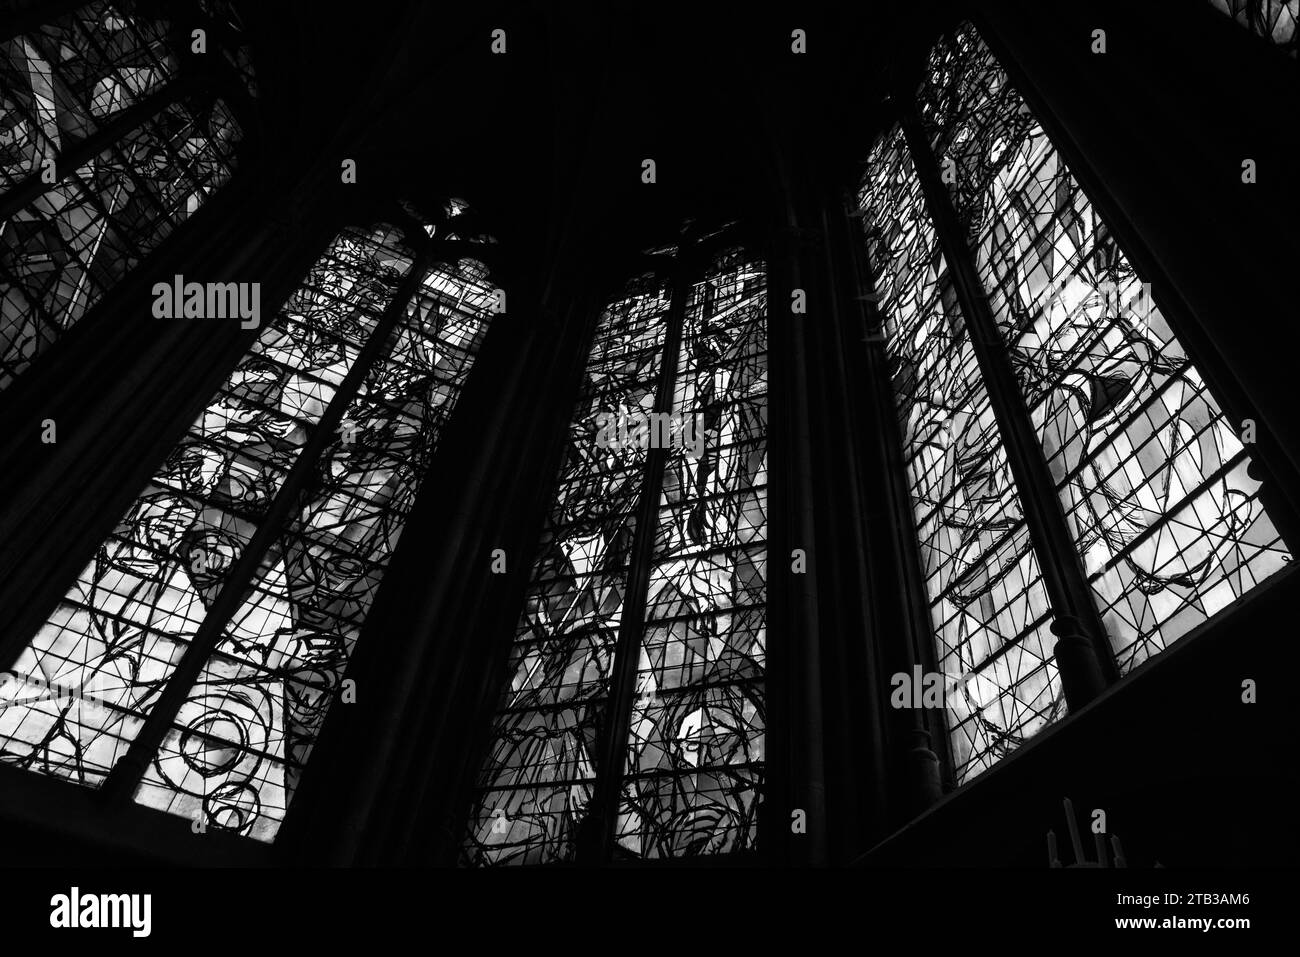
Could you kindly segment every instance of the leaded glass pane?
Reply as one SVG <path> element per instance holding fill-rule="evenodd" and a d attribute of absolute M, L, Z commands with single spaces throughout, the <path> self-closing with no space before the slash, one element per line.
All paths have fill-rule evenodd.
<path fill-rule="evenodd" d="M 101 299 L 103 295 L 232 175 L 235 149 L 243 134 L 224 101 L 216 97 L 180 96 L 167 103 L 165 93 L 180 73 L 168 22 L 131 14 L 132 4 L 98 1 L 0 44 L 0 197 L 27 183 L 41 183 L 41 193 L 0 224 L 0 389 L 5 387 Z M 158 95 L 156 110 L 80 166 L 65 162 L 66 151 L 118 118 L 123 111 Z M 45 163 L 53 162 L 53 182 L 44 184 Z"/>
<path fill-rule="evenodd" d="M 18 660 L 13 671 L 32 685 L 7 684 L 0 714 L 0 760 L 97 787 L 125 751 L 259 524 L 312 431 L 393 294 L 405 264 L 382 249 L 382 237 L 350 232 L 339 237 L 224 382 Z M 68 692 L 54 699 L 40 690 L 51 683 Z"/>
<path fill-rule="evenodd" d="M 645 858 L 678 857 L 752 849 L 763 776 L 766 531 L 767 297 L 764 265 L 735 252 L 718 259 L 707 277 L 692 287 L 686 305 L 673 402 L 683 439 L 670 445 L 661 498 L 623 782 L 617 838 L 621 850 Z"/>
<path fill-rule="evenodd" d="M 609 698 L 609 682 L 624 603 L 635 522 L 648 449 L 633 441 L 625 447 L 600 447 L 595 438 L 610 422 L 653 411 L 662 366 L 669 297 L 666 285 L 643 279 L 604 311 L 591 349 L 550 516 L 534 567 L 509 660 L 510 678 L 494 718 L 491 749 L 480 776 L 465 854 L 471 864 L 542 863 L 572 859 L 576 826 L 584 817 L 597 773 L 596 750 Z"/>
<path fill-rule="evenodd" d="M 228 624 L 136 794 L 139 802 L 269 841 L 275 836 L 328 708 L 338 694 L 348 660 L 434 452 L 445 421 L 455 405 L 486 327 L 493 294 L 477 264 L 467 262 L 457 267 L 439 267 L 425 278 L 379 361 L 371 366 L 337 433 L 320 460 L 314 483 L 260 566 L 250 594 Z"/>
<path fill-rule="evenodd" d="M 1291 559 L 1258 497 L 1258 483 L 1247 475 L 1249 455 L 1128 259 L 1009 79 L 972 27 L 966 25 L 935 46 L 917 98 L 938 159 L 955 171 L 949 189 L 1036 429 L 1098 608 L 1122 671 L 1133 668 L 1242 595 Z"/>
<path fill-rule="evenodd" d="M 766 491 L 766 300 L 764 267 L 737 251 L 722 255 L 686 292 L 672 396 L 657 396 L 667 344 L 670 297 L 665 285 L 643 280 L 602 314 L 575 416 L 557 498 L 533 573 L 510 661 L 511 679 L 494 721 L 491 749 L 481 775 L 464 856 L 469 864 L 534 863 L 572 860 L 576 828 L 585 816 L 598 776 L 618 773 L 617 854 L 653 858 L 717 854 L 753 848 L 763 772 Z M 618 633 L 629 622 L 642 622 L 635 677 L 636 695 L 620 766 L 600 768 L 596 751 L 607 717 Z M 655 528 L 638 530 L 634 521 L 646 479 L 649 448 L 666 450 L 663 485 Z M 624 604 L 636 535 L 653 535 L 645 609 Z"/>
<path fill-rule="evenodd" d="M 1003 443 L 957 298 L 901 130 L 896 125 L 873 147 L 859 200 L 870 258 L 876 274 L 887 351 L 898 410 L 939 666 L 946 679 L 945 703 L 956 782 L 968 781 L 1066 711 L 1053 654 L 1049 603 Z"/>

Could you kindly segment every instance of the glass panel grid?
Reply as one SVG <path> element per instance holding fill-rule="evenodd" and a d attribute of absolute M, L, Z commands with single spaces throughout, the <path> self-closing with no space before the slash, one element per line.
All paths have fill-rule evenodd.
<path fill-rule="evenodd" d="M 23 683 L 6 686 L 0 714 L 0 760 L 97 787 L 128 747 L 262 519 L 357 353 L 341 343 L 369 335 L 400 278 L 397 270 L 376 262 L 372 240 L 363 234 L 343 234 L 317 263 L 300 289 L 259 336 L 81 574 L 13 668 Z M 57 698 L 39 697 L 39 688 L 52 684 L 68 691 Z"/>
<path fill-rule="evenodd" d="M 386 353 L 372 365 L 317 467 L 315 478 L 264 560 L 252 588 L 209 659 L 136 795 L 140 802 L 264 840 L 274 839 L 330 705 L 339 695 L 350 656 L 471 363 L 486 330 L 494 295 L 476 267 L 437 267 L 427 275 L 388 340 Z"/>
<path fill-rule="evenodd" d="M 510 676 L 493 722 L 491 750 L 480 773 L 463 856 L 470 865 L 547 863 L 572 860 L 577 825 L 585 818 L 597 774 L 596 750 L 605 716 L 618 633 L 623 614 L 635 520 L 649 450 L 634 442 L 624 447 L 597 444 L 597 436 L 611 425 L 654 410 L 670 299 L 667 286 L 647 279 L 637 282 L 601 315 L 571 425 L 556 497 L 533 569 L 509 662 Z"/>
<path fill-rule="evenodd" d="M 1150 292 L 1003 70 L 972 27 L 965 25 L 935 47 L 917 100 L 937 156 L 954 172 L 948 189 L 967 234 L 997 325 L 1005 342 L 1120 668 L 1126 673 L 1290 562 L 1290 554 L 1258 499 L 1258 483 L 1247 476 L 1248 452 L 1179 344 Z"/>
<path fill-rule="evenodd" d="M 165 89 L 178 79 L 179 67 L 168 23 L 123 13 L 124 6 L 100 0 L 0 44 L 0 196 L 42 175 L 44 162 L 53 160 L 55 181 L 44 186 L 40 195 L 0 224 L 0 388 L 6 387 L 67 330 L 232 175 L 235 149 L 243 132 L 221 99 L 182 98 L 168 104 L 85 163 L 75 168 L 64 160 L 68 149 L 95 133 L 124 110 Z"/>
<path fill-rule="evenodd" d="M 1065 704 L 1051 650 L 1050 607 L 999 429 L 901 129 L 895 125 L 874 145 L 859 198 L 869 254 L 877 276 L 886 347 L 898 406 L 909 483 L 935 637 L 938 666 L 945 679 L 944 701 L 955 781 L 964 784 L 1065 712 Z"/>
<path fill-rule="evenodd" d="M 672 409 L 680 424 L 665 467 L 616 832 L 619 853 L 645 859 L 676 858 L 753 850 L 763 783 L 765 710 L 763 691 L 766 627 L 766 521 L 767 301 L 765 266 L 736 250 L 719 256 L 703 280 L 694 284 L 687 298 Z"/>

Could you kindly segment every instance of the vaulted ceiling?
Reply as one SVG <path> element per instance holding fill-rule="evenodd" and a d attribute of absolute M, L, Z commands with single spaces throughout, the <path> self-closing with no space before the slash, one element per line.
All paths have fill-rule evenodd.
<path fill-rule="evenodd" d="M 594 268 L 601 259 L 612 264 L 672 237 L 684 221 L 779 216 L 778 177 L 811 173 L 850 183 L 874 133 L 892 64 L 927 45 L 947 4 L 917 5 L 875 1 L 774 10 L 743 3 L 567 3 L 431 4 L 401 0 L 372 0 L 353 16 L 334 16 L 303 0 L 287 3 L 242 5 L 258 65 L 264 130 L 278 193 L 314 162 L 335 168 L 340 155 L 358 160 L 358 196 L 400 195 L 432 211 L 449 195 L 465 197 L 503 244 L 544 269 L 562 259 Z M 806 30 L 808 53 L 791 53 L 791 32 Z M 656 160 L 657 184 L 641 183 L 642 160 Z M 506 55 L 491 53 L 492 30 L 506 30 Z"/>

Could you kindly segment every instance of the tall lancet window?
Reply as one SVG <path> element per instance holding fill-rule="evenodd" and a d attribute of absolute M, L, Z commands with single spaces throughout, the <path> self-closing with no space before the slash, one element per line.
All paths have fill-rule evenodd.
<path fill-rule="evenodd" d="M 1300 50 L 1300 36 L 1297 32 L 1297 24 L 1300 20 L 1300 0 L 1210 0 L 1211 4 L 1221 12 L 1231 17 L 1240 24 L 1287 51 L 1295 58 Z"/>
<path fill-rule="evenodd" d="M 970 779 L 1063 712 L 1065 706 L 1052 654 L 1049 603 L 998 423 L 981 376 L 966 322 L 901 132 L 896 126 L 873 148 L 861 197 L 869 254 L 878 274 L 877 284 L 907 460 L 914 515 L 922 553 L 940 670 L 954 679 L 956 692 L 948 696 L 950 744 L 956 782 Z"/>
<path fill-rule="evenodd" d="M 1145 283 L 975 29 L 965 24 L 933 48 L 916 101 L 917 133 L 929 141 L 923 155 L 911 155 L 897 125 L 873 149 L 861 200 L 870 255 L 880 291 L 901 414 L 913 464 L 912 485 L 931 589 L 940 660 L 956 664 L 957 692 L 948 699 L 957 779 L 965 779 L 1063 711 L 1041 622 L 1052 604 L 1039 586 L 997 430 L 1005 427 L 981 400 L 988 370 L 968 358 L 966 324 L 946 272 L 945 256 L 960 255 L 972 264 L 992 326 L 980 336 L 1009 359 L 1010 389 L 1017 393 L 1038 448 L 1026 449 L 1049 474 L 1073 551 L 1062 563 L 1079 569 L 1121 675 L 1161 651 L 1287 564 L 1291 556 L 1258 497 L 1259 484 L 1247 474 L 1248 450 L 1189 360 Z M 930 164 L 938 197 L 955 212 L 956 235 L 937 243 L 915 164 Z M 992 735 L 986 747 L 970 731 L 981 727 Z"/>
<path fill-rule="evenodd" d="M 252 95 L 252 70 L 233 13 L 225 3 L 177 4 L 175 20 L 142 14 L 130 0 L 95 0 L 46 24 L 0 42 L 0 389 L 5 388 L 232 176 L 242 132 L 217 77 L 224 68 L 239 87 Z"/>
<path fill-rule="evenodd" d="M 573 859 L 576 833 L 594 802 L 604 801 L 614 857 L 651 859 L 723 854 L 753 848 L 763 775 L 766 514 L 766 269 L 738 250 L 721 255 L 694 282 L 666 283 L 648 277 L 634 283 L 603 312 L 592 347 L 550 518 L 534 564 L 469 828 L 465 854 L 468 864 L 541 863 Z"/>
<path fill-rule="evenodd" d="M 341 233 L 228 377 L 13 666 L 26 683 L 5 686 L 0 704 L 0 759 L 95 788 L 120 777 L 139 802 L 215 826 L 270 841 L 282 820 L 329 704 L 341 695 L 348 660 L 444 425 L 459 395 L 496 300 L 482 265 L 470 260 L 420 269 L 389 227 Z"/>

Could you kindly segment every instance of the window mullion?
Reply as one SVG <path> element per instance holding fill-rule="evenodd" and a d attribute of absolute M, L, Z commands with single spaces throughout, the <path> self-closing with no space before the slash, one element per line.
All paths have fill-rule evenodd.
<path fill-rule="evenodd" d="M 864 353 L 869 374 L 866 378 L 864 411 L 872 425 L 870 432 L 883 465 L 885 508 L 889 521 L 884 523 L 890 549 L 880 566 L 887 569 L 900 597 L 899 607 L 904 633 L 883 654 L 900 654 L 910 670 L 919 665 L 925 673 L 939 671 L 924 571 L 908 485 L 908 453 L 897 413 L 878 294 L 885 284 L 869 262 L 861 241 L 848 245 L 850 276 L 865 319 Z M 905 709 L 900 721 L 908 728 L 906 747 L 908 779 L 902 783 L 909 808 L 917 813 L 937 801 L 945 789 L 951 787 L 954 771 L 951 750 L 941 714 L 928 709 Z M 853 237 L 861 240 L 860 228 Z"/>
<path fill-rule="evenodd" d="M 913 103 L 908 98 L 901 104 L 899 120 L 935 230 L 953 279 L 954 289 L 968 323 L 971 342 L 992 408 L 1004 437 L 1008 462 L 1020 493 L 1027 527 L 1037 553 L 1046 590 L 1055 614 L 1051 630 L 1058 639 L 1053 651 L 1068 706 L 1073 710 L 1085 705 L 1117 678 L 1117 668 L 1052 480 L 1023 397 L 1016 384 L 1010 360 L 997 327 L 972 255 L 940 177 L 939 168 Z"/>
<path fill-rule="evenodd" d="M 380 360 L 392 333 L 406 311 L 433 260 L 432 248 L 426 247 L 419 252 L 408 274 L 404 277 L 373 331 L 307 440 L 266 513 L 185 650 L 127 753 L 115 764 L 104 785 L 105 797 L 112 802 L 125 802 L 131 798 L 212 652 L 218 645 L 228 623 L 247 596 L 265 556 L 278 539 L 309 482 L 314 478 L 321 460 L 347 410 L 375 363 Z"/>
<path fill-rule="evenodd" d="M 55 185 L 65 182 L 71 173 L 85 165 L 106 149 L 119 143 L 125 136 L 146 123 L 185 96 L 199 89 L 201 81 L 192 74 L 182 74 L 148 97 L 118 113 L 116 117 L 83 139 L 77 140 L 58 152 L 55 161 L 56 184 L 43 182 L 41 169 L 34 170 L 22 184 L 13 187 L 0 197 L 0 221 L 6 221 L 47 192 Z"/>
<path fill-rule="evenodd" d="M 619 802 L 639 666 L 639 651 L 645 624 L 647 597 L 658 523 L 658 512 L 669 449 L 648 444 L 641 494 L 636 511 L 636 523 L 621 622 L 615 652 L 597 778 L 590 811 L 598 843 L 593 850 L 597 862 L 608 862 L 612 857 L 616 835 Z M 691 288 L 689 275 L 692 259 L 684 253 L 674 271 L 654 413 L 672 413 L 684 316 Z"/>

